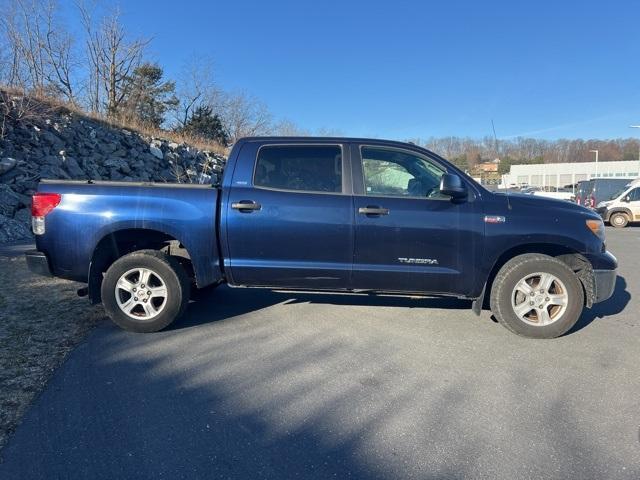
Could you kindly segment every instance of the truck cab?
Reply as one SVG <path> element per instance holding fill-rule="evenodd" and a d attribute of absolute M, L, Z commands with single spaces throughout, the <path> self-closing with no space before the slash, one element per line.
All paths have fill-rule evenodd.
<path fill-rule="evenodd" d="M 228 259 L 230 282 L 240 285 L 260 285 L 293 288 L 369 290 L 467 294 L 475 288 L 476 278 L 475 266 L 481 252 L 483 224 L 478 184 L 468 181 L 460 184 L 462 198 L 455 200 L 439 191 L 442 175 L 455 171 L 437 159 L 408 149 L 405 145 L 376 141 L 319 140 L 315 142 L 274 139 L 249 140 L 242 142 L 234 152 L 236 166 L 232 176 L 224 178 L 222 206 L 225 220 L 221 232 L 229 249 L 222 254 Z"/>

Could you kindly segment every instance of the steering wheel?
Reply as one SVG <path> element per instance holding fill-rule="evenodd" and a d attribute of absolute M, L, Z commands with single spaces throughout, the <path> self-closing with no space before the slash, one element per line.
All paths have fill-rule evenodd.
<path fill-rule="evenodd" d="M 426 198 L 433 198 L 437 197 L 440 193 L 440 192 L 439 188 L 434 187 L 432 188 L 431 188 L 427 191 Z"/>

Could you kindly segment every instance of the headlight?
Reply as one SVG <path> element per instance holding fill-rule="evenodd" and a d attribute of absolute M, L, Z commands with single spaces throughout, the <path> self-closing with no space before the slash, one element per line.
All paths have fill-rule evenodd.
<path fill-rule="evenodd" d="M 586 225 L 601 241 L 605 242 L 605 229 L 603 221 L 599 219 L 590 219 L 586 221 Z"/>

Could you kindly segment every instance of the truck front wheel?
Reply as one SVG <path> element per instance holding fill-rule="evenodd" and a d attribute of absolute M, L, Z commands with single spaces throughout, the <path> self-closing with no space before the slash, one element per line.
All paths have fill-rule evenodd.
<path fill-rule="evenodd" d="M 584 304 L 584 294 L 580 281 L 574 272 L 564 263 L 550 256 L 539 254 L 525 254 L 513 258 L 500 269 L 493 283 L 490 301 L 492 311 L 499 322 L 508 329 L 519 335 L 532 338 L 554 338 L 562 335 L 573 327 L 581 315 Z"/>
<path fill-rule="evenodd" d="M 190 296 L 190 286 L 189 279 L 184 269 L 176 259 L 162 252 L 153 250 L 140 250 L 124 256 L 114 262 L 105 273 L 101 287 L 102 301 L 108 315 L 117 325 L 126 330 L 136 332 L 156 332 L 166 327 L 183 314 Z"/>

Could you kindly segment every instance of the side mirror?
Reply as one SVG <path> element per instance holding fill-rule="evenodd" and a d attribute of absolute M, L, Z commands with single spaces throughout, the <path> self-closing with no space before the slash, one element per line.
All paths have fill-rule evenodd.
<path fill-rule="evenodd" d="M 622 201 L 626 203 L 629 203 L 630 201 L 630 197 L 628 194 L 627 196 L 623 197 Z"/>
<path fill-rule="evenodd" d="M 449 196 L 453 199 L 459 199 L 466 198 L 468 194 L 467 191 L 466 185 L 458 175 L 449 173 L 444 173 L 441 178 L 440 187 L 440 193 L 444 195 Z"/>

